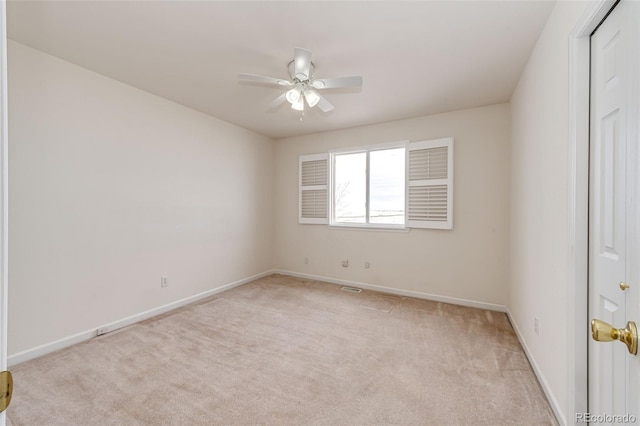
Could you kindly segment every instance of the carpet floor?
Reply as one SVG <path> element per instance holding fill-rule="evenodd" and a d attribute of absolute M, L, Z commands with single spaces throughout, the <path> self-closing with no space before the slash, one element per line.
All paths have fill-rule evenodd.
<path fill-rule="evenodd" d="M 556 420 L 505 314 L 496 312 L 367 291 L 352 293 L 342 291 L 340 286 L 274 274 L 163 315 L 19 365 L 14 368 L 14 396 L 7 415 L 12 426 L 51 425 L 359 425 L 556 425 Z"/>

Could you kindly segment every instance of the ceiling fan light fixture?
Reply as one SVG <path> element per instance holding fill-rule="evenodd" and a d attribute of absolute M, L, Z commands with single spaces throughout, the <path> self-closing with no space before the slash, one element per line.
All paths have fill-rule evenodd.
<path fill-rule="evenodd" d="M 293 105 L 294 103 L 298 102 L 301 98 L 301 91 L 298 87 L 294 87 L 294 88 L 290 90 L 286 93 L 286 97 L 287 101 Z"/>
<path fill-rule="evenodd" d="M 311 89 L 308 89 L 304 91 L 304 96 L 309 106 L 309 107 L 313 107 L 317 105 L 320 99 L 320 97 L 317 92 Z"/>
<path fill-rule="evenodd" d="M 294 59 L 288 63 L 287 68 L 290 80 L 251 74 L 239 73 L 239 79 L 255 83 L 260 83 L 284 87 L 283 92 L 268 105 L 270 109 L 276 108 L 286 101 L 290 103 L 292 109 L 303 112 L 306 104 L 309 108 L 318 107 L 324 114 L 333 110 L 334 106 L 319 94 L 320 90 L 328 89 L 362 87 L 362 76 L 349 76 L 314 80 L 315 66 L 311 59 L 311 51 L 297 46 L 294 50 Z"/>

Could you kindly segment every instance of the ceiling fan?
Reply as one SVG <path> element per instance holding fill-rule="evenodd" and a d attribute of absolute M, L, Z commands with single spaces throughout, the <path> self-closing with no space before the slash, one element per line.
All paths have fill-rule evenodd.
<path fill-rule="evenodd" d="M 289 89 L 269 104 L 269 108 L 275 108 L 286 100 L 291 104 L 291 108 L 298 111 L 304 111 L 305 100 L 309 108 L 317 105 L 320 110 L 327 113 L 335 107 L 316 91 L 318 90 L 353 87 L 361 87 L 363 81 L 361 76 L 348 76 L 335 78 L 319 79 L 313 79 L 315 67 L 311 59 L 311 51 L 296 47 L 294 51 L 294 59 L 288 64 L 289 80 L 243 73 L 239 74 L 239 78 L 243 80 L 280 86 Z"/>

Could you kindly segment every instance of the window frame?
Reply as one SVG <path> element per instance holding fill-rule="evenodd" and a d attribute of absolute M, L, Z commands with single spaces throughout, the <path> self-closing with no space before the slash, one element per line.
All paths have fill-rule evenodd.
<path fill-rule="evenodd" d="M 408 173 L 407 166 L 409 147 L 410 141 L 406 140 L 372 145 L 335 149 L 329 151 L 329 192 L 329 198 L 328 202 L 329 212 L 329 226 L 336 228 L 355 228 L 374 229 L 397 230 L 408 230 L 407 224 L 407 203 Z M 391 224 L 369 223 L 370 217 L 370 152 L 374 151 L 378 151 L 403 148 L 405 156 L 405 163 L 404 178 L 405 188 L 404 201 L 405 207 L 403 224 Z M 348 154 L 356 154 L 359 153 L 366 153 L 366 175 L 365 188 L 366 192 L 365 205 L 366 223 L 358 223 L 336 222 L 334 205 L 335 201 L 335 172 L 336 174 L 335 160 L 336 156 Z"/>
<path fill-rule="evenodd" d="M 453 230 L 454 180 L 454 137 L 446 137 L 438 139 L 411 141 L 407 140 L 373 145 L 334 149 L 324 153 L 299 155 L 298 190 L 299 206 L 298 223 L 303 224 L 323 224 L 333 229 L 407 232 L 412 229 Z M 369 153 L 373 151 L 400 148 L 405 148 L 405 220 L 403 225 L 393 224 L 336 222 L 334 208 L 335 156 L 343 154 L 366 153 L 369 162 Z M 303 162 L 322 160 L 326 171 L 326 183 L 314 183 L 303 185 Z M 324 214 L 303 214 L 310 211 L 316 213 L 318 204 L 315 198 L 303 197 L 304 191 L 325 191 Z M 367 166 L 366 191 L 366 214 L 369 221 L 370 190 L 369 185 L 369 171 Z M 442 148 L 446 150 L 446 160 L 443 161 Z M 442 177 L 443 167 L 447 175 Z"/>

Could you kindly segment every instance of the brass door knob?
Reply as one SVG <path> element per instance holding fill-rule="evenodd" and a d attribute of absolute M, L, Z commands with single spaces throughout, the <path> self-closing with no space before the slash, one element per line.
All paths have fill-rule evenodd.
<path fill-rule="evenodd" d="M 626 291 L 630 286 L 627 284 L 623 282 L 621 282 L 620 281 L 619 286 L 622 291 Z"/>
<path fill-rule="evenodd" d="M 618 340 L 626 344 L 626 345 L 630 354 L 636 355 L 638 347 L 638 336 L 637 327 L 634 322 L 627 322 L 625 329 L 616 329 L 609 324 L 598 319 L 592 319 L 591 324 L 592 336 L 594 340 L 601 342 L 609 342 L 614 340 Z"/>
<path fill-rule="evenodd" d="M 8 371 L 0 371 L 0 412 L 4 412 L 9 405 L 11 401 L 13 389 L 13 379 L 11 373 Z"/>

